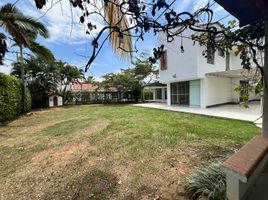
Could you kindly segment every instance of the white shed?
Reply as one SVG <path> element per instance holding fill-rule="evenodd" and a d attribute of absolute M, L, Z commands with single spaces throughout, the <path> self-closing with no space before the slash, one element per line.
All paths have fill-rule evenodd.
<path fill-rule="evenodd" d="M 53 94 L 49 95 L 49 107 L 52 107 L 63 106 L 63 97 L 60 95 L 56 94 Z"/>

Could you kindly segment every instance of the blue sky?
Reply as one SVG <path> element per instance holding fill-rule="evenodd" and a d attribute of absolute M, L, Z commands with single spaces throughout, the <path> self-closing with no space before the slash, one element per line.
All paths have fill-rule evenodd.
<path fill-rule="evenodd" d="M 51 10 L 51 0 L 49 0 L 46 6 L 42 10 L 38 10 L 34 5 L 32 0 L 20 0 L 16 5 L 25 14 L 36 18 L 46 24 L 50 32 L 50 38 L 45 40 L 40 38 L 39 42 L 48 47 L 54 54 L 57 60 L 61 60 L 77 66 L 83 68 L 87 61 L 86 57 L 90 55 L 91 49 L 90 43 L 92 39 L 97 32 L 93 32 L 91 36 L 86 35 L 84 26 L 79 23 L 79 18 L 81 14 L 78 9 L 73 9 L 73 16 L 74 22 L 72 26 L 72 20 L 70 8 L 68 0 L 62 0 L 62 4 L 55 4 Z M 86 75 L 93 75 L 97 80 L 103 75 L 110 72 L 117 72 L 122 68 L 126 68 L 132 65 L 126 61 L 120 60 L 118 56 L 113 53 L 108 42 L 104 47 L 102 51 L 92 65 L 89 71 Z M 199 7 L 207 4 L 209 0 L 177 0 L 174 6 L 174 10 L 178 12 L 183 11 L 188 11 L 192 12 Z M 157 37 L 150 33 L 145 36 L 144 41 L 137 44 L 139 52 L 146 51 L 151 53 L 153 48 L 157 46 Z M 224 9 L 215 3 L 212 7 L 215 13 L 214 20 L 216 21 L 228 15 L 228 14 Z M 15 59 L 15 55 L 8 53 L 5 62 L 7 66 L 0 66 L 0 71 L 9 72 L 10 70 L 9 64 Z M 91 21 L 95 23 L 98 27 L 102 27 L 102 21 L 97 18 L 92 18 Z M 13 3 L 17 0 L 1 0 L 0 6 L 6 3 Z M 224 23 L 233 17 L 229 16 L 220 22 Z M 211 0 L 210 3 L 215 2 Z"/>

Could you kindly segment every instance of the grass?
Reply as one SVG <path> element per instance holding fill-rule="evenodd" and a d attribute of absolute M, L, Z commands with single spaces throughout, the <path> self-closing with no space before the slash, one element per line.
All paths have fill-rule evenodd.
<path fill-rule="evenodd" d="M 169 199 L 175 198 L 180 199 L 185 198 L 182 183 L 184 178 L 193 168 L 201 163 L 214 160 L 231 153 L 261 131 L 256 126 L 250 123 L 239 121 L 223 119 L 151 109 L 141 108 L 124 105 L 88 105 L 59 108 L 36 112 L 31 116 L 24 116 L 14 121 L 5 127 L 0 127 L 0 199 L 85 199 L 89 198 L 94 199 L 151 199 L 159 197 Z"/>

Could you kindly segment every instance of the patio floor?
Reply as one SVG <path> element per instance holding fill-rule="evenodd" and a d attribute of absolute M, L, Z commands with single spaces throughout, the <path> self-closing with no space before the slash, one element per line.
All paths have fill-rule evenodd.
<path fill-rule="evenodd" d="M 202 115 L 218 117 L 238 120 L 254 122 L 257 126 L 261 127 L 261 113 L 260 102 L 252 102 L 249 104 L 249 108 L 246 108 L 242 105 L 225 105 L 213 107 L 211 108 L 203 109 L 195 107 L 175 106 L 176 105 L 169 106 L 165 103 L 146 103 L 136 104 L 133 106 L 138 106 L 142 107 L 153 108 L 172 111 L 188 113 L 198 114 Z"/>

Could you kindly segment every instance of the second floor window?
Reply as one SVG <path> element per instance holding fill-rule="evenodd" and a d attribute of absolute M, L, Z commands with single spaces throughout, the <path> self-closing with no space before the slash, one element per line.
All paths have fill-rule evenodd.
<path fill-rule="evenodd" d="M 213 47 L 209 45 L 207 48 L 207 63 L 212 64 L 214 64 L 215 60 L 215 51 Z"/>
<path fill-rule="evenodd" d="M 167 52 L 166 49 L 160 59 L 160 69 L 162 70 L 166 70 L 167 68 Z"/>

